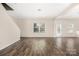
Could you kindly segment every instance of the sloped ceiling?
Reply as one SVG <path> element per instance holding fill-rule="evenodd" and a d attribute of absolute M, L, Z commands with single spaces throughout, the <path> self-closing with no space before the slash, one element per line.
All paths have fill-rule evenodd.
<path fill-rule="evenodd" d="M 61 11 L 63 11 L 71 5 L 70 3 L 9 3 L 7 4 L 15 10 L 13 11 L 7 11 L 9 15 L 18 19 L 22 19 L 34 17 L 50 17 L 54 18 L 55 17 L 61 13 L 63 12 Z"/>
<path fill-rule="evenodd" d="M 78 4 L 70 10 L 65 13 L 65 14 L 60 16 L 59 18 L 79 18 L 79 4 Z"/>

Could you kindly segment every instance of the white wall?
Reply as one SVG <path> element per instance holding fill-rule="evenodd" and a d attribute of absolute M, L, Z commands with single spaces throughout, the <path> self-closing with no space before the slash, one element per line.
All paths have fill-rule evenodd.
<path fill-rule="evenodd" d="M 21 30 L 21 37 L 52 37 L 53 35 L 53 26 L 54 24 L 52 19 L 48 18 L 29 18 L 25 20 L 17 20 L 19 21 L 18 24 Z M 33 23 L 44 23 L 45 25 L 45 32 L 43 33 L 34 33 L 33 30 Z"/>
<path fill-rule="evenodd" d="M 79 32 L 78 34 L 79 30 L 79 24 L 78 20 L 79 20 L 78 18 L 60 18 L 55 20 L 55 25 L 58 24 L 59 25 L 60 23 L 62 27 L 61 32 L 60 38 L 61 37 L 79 37 Z M 56 26 L 54 26 L 54 33 L 56 37 Z M 74 28 L 70 28 L 71 26 L 72 23 L 74 26 Z M 68 31 L 71 30 L 73 31 Z M 78 32 L 77 33 L 77 31 L 78 31 Z"/>
<path fill-rule="evenodd" d="M 52 18 L 45 18 L 39 17 L 41 18 L 36 17 L 38 18 L 30 18 L 24 19 L 20 20 L 22 19 L 16 20 L 15 21 L 18 25 L 21 30 L 21 37 L 79 37 L 79 24 L 78 20 L 79 20 L 78 18 L 61 18 L 53 20 Z M 46 25 L 46 32 L 44 33 L 34 33 L 33 30 L 33 24 L 34 22 L 41 23 L 45 23 Z M 57 36 L 56 32 L 56 28 L 55 24 L 59 24 L 57 25 L 61 24 L 62 26 L 62 31 L 61 29 L 62 34 L 59 36 Z M 71 33 L 69 33 L 69 28 L 70 24 L 74 24 L 74 28 L 72 30 L 74 31 Z"/>
<path fill-rule="evenodd" d="M 6 47 L 19 40 L 20 40 L 20 31 L 16 24 L 14 23 L 12 18 L 8 15 L 2 5 L 0 3 L 0 50 Z"/>

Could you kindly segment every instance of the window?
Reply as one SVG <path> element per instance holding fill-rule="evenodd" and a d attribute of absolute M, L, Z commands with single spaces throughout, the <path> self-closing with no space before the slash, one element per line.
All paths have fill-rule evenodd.
<path fill-rule="evenodd" d="M 36 23 L 34 23 L 34 32 L 39 32 L 39 25 Z"/>
<path fill-rule="evenodd" d="M 35 23 L 33 25 L 33 32 L 40 33 L 45 32 L 45 24 L 41 24 Z"/>
<path fill-rule="evenodd" d="M 68 33 L 73 33 L 74 31 L 74 24 L 69 24 L 68 30 L 69 28 Z"/>
<path fill-rule="evenodd" d="M 62 34 L 62 24 L 56 24 L 56 36 L 61 36 Z"/>
<path fill-rule="evenodd" d="M 40 32 L 45 32 L 45 24 L 41 24 L 40 28 Z"/>

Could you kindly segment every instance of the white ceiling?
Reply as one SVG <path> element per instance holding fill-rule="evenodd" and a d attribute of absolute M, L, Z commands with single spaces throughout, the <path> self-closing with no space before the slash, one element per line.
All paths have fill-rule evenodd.
<path fill-rule="evenodd" d="M 19 19 L 29 18 L 34 17 L 50 17 L 54 18 L 57 17 L 55 18 L 59 17 L 63 17 L 67 18 L 74 17 L 72 18 L 77 17 L 78 19 L 79 15 L 79 4 L 63 3 L 64 4 L 60 3 L 25 3 L 27 4 L 21 3 L 8 3 L 8 5 L 12 7 L 14 10 L 15 11 L 7 11 L 10 16 L 11 14 L 11 16 L 16 18 Z M 67 10 L 66 11 L 66 9 L 67 9 Z M 63 14 L 62 15 L 62 13 L 63 13 Z"/>
<path fill-rule="evenodd" d="M 60 17 L 67 18 L 79 18 L 79 4 L 78 4 L 70 10 L 68 11 L 63 15 Z"/>

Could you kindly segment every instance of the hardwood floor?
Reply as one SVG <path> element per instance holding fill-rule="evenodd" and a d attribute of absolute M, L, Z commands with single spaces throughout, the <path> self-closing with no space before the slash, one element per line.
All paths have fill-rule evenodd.
<path fill-rule="evenodd" d="M 52 38 L 21 38 L 21 40 L 20 40 L 15 43 L 0 51 L 0 56 L 78 56 L 79 54 L 79 38 L 75 37 L 70 37 L 64 38 L 66 37 L 58 38 L 54 38 L 56 37 Z"/>

